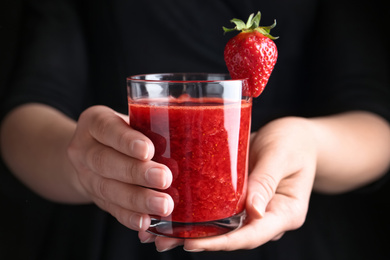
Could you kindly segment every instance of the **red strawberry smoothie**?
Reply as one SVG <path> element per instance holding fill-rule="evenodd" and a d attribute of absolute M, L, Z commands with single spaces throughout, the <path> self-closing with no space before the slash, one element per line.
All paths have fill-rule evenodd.
<path fill-rule="evenodd" d="M 188 99 L 182 102 L 155 102 L 150 100 L 143 102 L 129 103 L 130 123 L 131 127 L 143 133 L 151 139 L 155 146 L 155 155 L 153 159 L 168 166 L 173 174 L 173 181 L 171 187 L 164 191 L 173 197 L 174 205 L 173 213 L 165 219 L 173 222 L 196 223 L 224 219 L 243 212 L 245 204 L 247 169 L 248 162 L 247 158 L 251 116 L 251 103 L 244 101 L 226 103 L 226 100 L 211 98 L 202 98 L 202 104 L 196 99 Z M 207 230 L 203 227 L 198 229 L 196 234 L 187 231 L 184 237 L 196 236 L 200 233 L 208 233 L 217 232 L 213 230 Z"/>

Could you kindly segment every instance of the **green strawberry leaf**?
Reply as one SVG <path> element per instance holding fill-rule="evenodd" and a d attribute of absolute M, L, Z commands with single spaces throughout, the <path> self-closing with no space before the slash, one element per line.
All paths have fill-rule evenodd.
<path fill-rule="evenodd" d="M 255 28 L 259 27 L 260 22 L 261 18 L 261 14 L 259 11 L 256 15 L 255 17 L 254 14 L 252 14 L 249 16 L 246 26 L 247 24 L 247 29 L 252 30 L 257 29 Z"/>
<path fill-rule="evenodd" d="M 229 28 L 223 27 L 224 33 L 235 31 L 244 32 L 250 32 L 255 30 L 261 33 L 265 36 L 273 40 L 277 39 L 280 37 L 275 37 L 270 34 L 271 29 L 273 29 L 276 25 L 276 21 L 275 19 L 273 24 L 269 26 L 259 26 L 260 24 L 261 16 L 261 12 L 259 11 L 255 16 L 254 13 L 250 14 L 250 15 L 246 23 L 239 19 L 233 18 L 230 22 L 234 23 L 235 24 L 235 28 Z"/>
<path fill-rule="evenodd" d="M 276 20 L 274 20 L 274 23 L 272 25 L 268 26 L 264 26 L 255 28 L 255 30 L 259 31 L 261 33 L 265 36 L 273 40 L 277 39 L 280 37 L 275 37 L 270 34 L 271 29 L 273 29 L 276 25 Z"/>

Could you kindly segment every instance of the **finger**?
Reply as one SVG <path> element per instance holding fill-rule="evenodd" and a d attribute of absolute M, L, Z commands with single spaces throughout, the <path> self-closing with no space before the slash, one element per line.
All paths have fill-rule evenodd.
<path fill-rule="evenodd" d="M 133 230 L 138 231 L 144 231 L 149 228 L 151 221 L 150 217 L 149 215 L 131 211 L 114 204 L 108 203 L 105 201 L 101 199 L 97 198 L 95 201 L 96 205 L 97 205 L 104 210 L 108 212 L 113 216 L 123 225 Z"/>
<path fill-rule="evenodd" d="M 261 219 L 272 213 L 273 216 L 284 220 L 283 222 L 285 229 L 280 230 L 280 226 L 275 231 L 279 230 L 282 232 L 273 234 L 276 238 L 284 231 L 298 228 L 302 225 L 306 216 L 312 183 L 312 180 L 306 172 L 313 170 L 310 168 L 305 170 L 290 174 L 290 175 L 280 180 L 277 171 L 273 175 L 267 174 L 261 174 L 261 169 L 255 169 L 249 177 L 248 183 L 247 212 L 250 217 L 256 219 Z"/>
<path fill-rule="evenodd" d="M 212 251 L 231 251 L 243 249 L 247 249 L 247 250 L 255 248 L 264 244 L 286 231 L 292 229 L 290 218 L 291 217 L 290 212 L 283 212 L 279 211 L 279 208 L 275 207 L 276 211 L 267 211 L 263 218 L 259 219 L 250 217 L 247 223 L 239 229 L 224 235 L 201 239 L 190 239 L 185 241 L 184 246 L 184 250 L 191 252 Z"/>
<path fill-rule="evenodd" d="M 95 143 L 88 151 L 86 158 L 86 162 L 87 168 L 91 169 L 94 172 L 104 177 L 113 179 L 130 184 L 134 184 L 157 189 L 166 189 L 172 184 L 172 174 L 170 170 L 167 166 L 152 161 L 144 162 L 130 157 L 99 143 Z"/>
<path fill-rule="evenodd" d="M 279 222 L 280 225 L 275 228 L 275 221 L 277 221 L 269 212 L 261 219 L 252 219 L 249 223 L 237 230 L 228 234 L 219 236 L 201 239 L 186 240 L 184 244 L 184 250 L 191 252 L 212 251 L 230 251 L 242 249 L 252 249 L 266 243 L 278 234 L 282 232 L 283 227 L 283 223 Z"/>
<path fill-rule="evenodd" d="M 269 174 L 264 170 L 260 167 L 255 167 L 253 171 L 249 176 L 248 181 L 248 192 L 246 206 L 249 215 L 255 218 L 262 218 L 265 214 L 267 205 L 272 198 L 275 194 L 277 188 L 280 181 L 280 178 L 278 174 Z"/>
<path fill-rule="evenodd" d="M 155 242 L 156 248 L 158 252 L 163 252 L 168 251 L 184 244 L 184 240 L 182 239 L 170 238 L 158 236 L 157 238 L 156 236 Z"/>
<path fill-rule="evenodd" d="M 135 185 L 128 184 L 105 178 L 92 178 L 90 181 L 91 185 L 89 190 L 94 198 L 104 201 L 104 206 L 107 211 L 111 210 L 111 205 L 116 205 L 122 208 L 136 212 L 165 217 L 172 213 L 174 203 L 172 199 L 168 194 Z"/>
<path fill-rule="evenodd" d="M 248 191 L 246 204 L 246 208 L 250 215 L 254 217 L 261 218 L 265 213 L 269 202 L 273 197 L 277 190 L 281 191 L 279 186 L 282 180 L 286 183 L 286 180 L 301 170 L 299 167 L 293 166 L 289 163 L 291 159 L 287 153 L 277 145 L 275 147 L 272 143 L 265 145 L 254 144 L 252 147 L 252 155 L 256 157 L 251 158 L 252 163 L 254 161 L 248 180 Z M 292 187 L 297 184 L 292 183 Z M 257 152 L 256 149 L 262 149 Z"/>
<path fill-rule="evenodd" d="M 191 252 L 210 251 L 227 251 L 243 249 L 252 249 L 264 244 L 273 239 L 280 238 L 283 233 L 287 231 L 296 229 L 303 225 L 307 210 L 304 205 L 308 204 L 293 197 L 289 197 L 284 195 L 276 194 L 272 199 L 267 207 L 267 211 L 261 219 L 248 215 L 248 220 L 243 227 L 235 231 L 225 235 L 202 239 L 186 240 L 184 245 L 184 249 Z"/>
<path fill-rule="evenodd" d="M 154 154 L 154 146 L 150 139 L 141 133 L 133 129 L 114 111 L 105 107 L 96 106 L 91 109 L 87 110 L 81 115 L 81 119 L 85 117 L 90 122 L 89 127 L 89 132 L 96 140 L 125 154 L 141 160 L 150 160 Z"/>
<path fill-rule="evenodd" d="M 139 240 L 140 238 L 141 243 L 151 243 L 155 241 L 156 237 L 156 235 L 154 235 L 148 232 L 142 231 L 141 230 L 138 234 Z"/>

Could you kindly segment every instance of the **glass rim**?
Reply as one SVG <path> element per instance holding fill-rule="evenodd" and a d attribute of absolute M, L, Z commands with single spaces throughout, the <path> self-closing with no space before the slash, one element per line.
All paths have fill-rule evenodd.
<path fill-rule="evenodd" d="M 227 73 L 220 73 L 188 72 L 190 73 L 184 72 L 175 72 L 171 73 L 152 73 L 138 74 L 130 76 L 127 77 L 127 81 L 137 82 L 166 83 L 202 83 L 223 82 L 244 82 L 248 80 L 246 79 L 231 79 L 229 74 Z M 164 79 L 142 79 L 142 77 L 150 76 L 154 76 L 152 75 L 159 76 L 176 76 L 174 75 L 181 76 L 200 76 L 200 80 L 196 80 Z M 226 79 L 204 79 L 207 75 L 211 76 L 220 77 L 226 77 Z M 203 75 L 203 80 L 202 78 Z"/>

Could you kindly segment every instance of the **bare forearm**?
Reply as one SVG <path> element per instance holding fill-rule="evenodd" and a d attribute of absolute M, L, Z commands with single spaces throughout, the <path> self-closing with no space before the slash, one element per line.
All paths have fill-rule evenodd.
<path fill-rule="evenodd" d="M 77 176 L 67 157 L 66 152 L 67 147 L 76 126 L 76 123 L 61 113 L 47 106 L 36 104 L 28 104 L 15 109 L 9 114 L 2 123 L 1 130 L 1 148 L 2 156 L 8 166 L 15 175 L 18 178 L 27 186 L 42 196 L 48 199 L 60 202 L 75 203 L 86 202 L 85 197 L 80 195 L 77 188 Z"/>
<path fill-rule="evenodd" d="M 310 119 L 314 128 L 315 138 L 317 142 L 318 152 L 317 171 L 314 185 L 314 189 L 321 192 L 334 193 L 346 191 L 365 185 L 379 178 L 388 170 L 390 162 L 390 128 L 388 123 L 378 116 L 367 112 L 350 112 L 342 114 L 328 117 Z"/>

